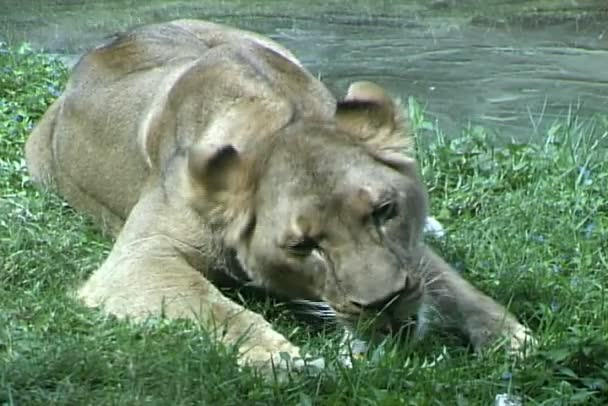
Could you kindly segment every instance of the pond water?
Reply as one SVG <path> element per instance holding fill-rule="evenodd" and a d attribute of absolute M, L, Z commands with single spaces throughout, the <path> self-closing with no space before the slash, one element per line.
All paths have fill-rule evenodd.
<path fill-rule="evenodd" d="M 132 25 L 181 17 L 205 18 L 254 30 L 269 36 L 291 49 L 309 69 L 338 94 L 343 94 L 350 81 L 366 79 L 377 81 L 402 99 L 413 95 L 448 136 L 459 134 L 463 127 L 477 124 L 496 132 L 504 139 L 513 138 L 524 141 L 537 136 L 557 119 L 572 113 L 584 118 L 597 113 L 608 113 L 608 10 L 604 0 L 582 2 L 587 6 L 571 9 L 571 0 L 547 14 L 536 8 L 535 14 L 522 6 L 505 9 L 487 3 L 480 14 L 471 0 L 427 1 L 427 7 L 411 6 L 378 11 L 359 1 L 349 9 L 333 1 L 323 5 L 315 1 L 307 15 L 305 3 L 290 11 L 274 9 L 270 1 L 267 6 L 238 6 L 238 12 L 227 2 L 214 3 L 207 8 L 200 5 L 206 1 L 188 2 L 98 1 L 90 4 L 82 0 L 56 0 L 52 9 L 42 9 L 31 0 L 23 0 L 5 9 L 0 39 L 14 43 L 26 40 L 34 45 L 68 57 L 76 55 L 116 31 Z M 530 3 L 514 0 L 513 4 Z"/>

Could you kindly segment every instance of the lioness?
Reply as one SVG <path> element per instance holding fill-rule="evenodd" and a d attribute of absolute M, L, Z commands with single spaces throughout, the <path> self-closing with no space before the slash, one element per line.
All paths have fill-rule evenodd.
<path fill-rule="evenodd" d="M 260 35 L 193 19 L 139 27 L 84 55 L 73 70 L 65 91 L 50 107 L 27 141 L 26 158 L 31 177 L 39 184 L 56 189 L 76 209 L 88 213 L 117 237 L 109 257 L 77 292 L 84 303 L 117 316 L 140 320 L 152 315 L 199 320 L 210 328 L 219 327 L 218 339 L 227 344 L 241 343 L 241 363 L 267 364 L 283 351 L 296 360 L 301 352 L 261 316 L 226 298 L 217 286 L 248 283 L 290 298 L 325 302 L 346 326 L 354 327 L 367 320 L 368 331 L 385 333 L 415 322 L 415 333 L 421 335 L 430 321 L 460 329 L 477 349 L 502 336 L 512 350 L 521 350 L 530 334 L 507 310 L 471 286 L 421 240 L 427 212 L 427 198 L 413 155 L 413 139 L 400 107 L 380 87 L 368 82 L 352 83 L 344 100 L 338 102 L 320 81 L 314 78 L 287 49 Z"/>

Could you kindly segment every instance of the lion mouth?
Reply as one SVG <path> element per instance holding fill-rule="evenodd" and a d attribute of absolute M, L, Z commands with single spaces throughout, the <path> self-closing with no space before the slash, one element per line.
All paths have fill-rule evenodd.
<path fill-rule="evenodd" d="M 388 311 L 377 313 L 347 313 L 334 310 L 337 320 L 351 330 L 358 331 L 364 335 L 375 335 L 388 336 L 403 335 L 410 336 L 417 330 L 420 322 L 420 318 L 418 312 L 414 312 L 406 317 L 397 317 Z"/>
<path fill-rule="evenodd" d="M 426 296 L 424 290 L 418 290 L 414 294 L 403 297 L 385 308 L 375 311 L 363 309 L 359 311 L 354 311 L 350 308 L 342 309 L 338 307 L 330 306 L 335 314 L 337 320 L 351 330 L 360 332 L 364 335 L 397 336 L 419 336 L 421 331 L 426 327 L 426 314 L 424 302 Z"/>
<path fill-rule="evenodd" d="M 377 311 L 362 310 L 358 311 L 333 305 L 325 301 L 294 300 L 290 301 L 298 306 L 297 313 L 314 317 L 326 321 L 334 321 L 352 331 L 356 331 L 365 336 L 408 336 L 417 335 L 426 322 L 424 315 L 424 293 L 421 292 L 415 296 L 400 300 L 387 308 Z"/>

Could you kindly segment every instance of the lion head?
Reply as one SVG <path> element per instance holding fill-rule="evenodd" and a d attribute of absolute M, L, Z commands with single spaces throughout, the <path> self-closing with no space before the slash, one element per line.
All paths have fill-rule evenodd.
<path fill-rule="evenodd" d="M 325 301 L 340 319 L 349 326 L 368 319 L 381 329 L 389 329 L 404 322 L 418 312 L 423 301 L 425 284 L 420 269 L 420 241 L 426 214 L 426 194 L 419 178 L 412 154 L 412 139 L 397 104 L 377 85 L 359 81 L 351 86 L 345 100 L 339 103 L 333 121 L 294 120 L 257 148 L 242 154 L 230 145 L 223 145 L 211 152 L 190 154 L 190 166 L 205 183 L 208 199 L 219 201 L 226 219 L 227 244 L 235 250 L 239 262 L 252 281 L 259 285 L 293 298 Z"/>

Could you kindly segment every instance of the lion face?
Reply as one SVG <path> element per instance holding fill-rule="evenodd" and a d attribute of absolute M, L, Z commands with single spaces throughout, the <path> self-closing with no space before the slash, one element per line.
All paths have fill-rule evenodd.
<path fill-rule="evenodd" d="M 382 328 L 389 328 L 418 311 L 424 292 L 422 277 L 418 271 L 420 258 L 417 250 L 425 218 L 426 197 L 412 162 L 394 167 L 375 157 L 345 134 L 330 126 L 299 124 L 285 130 L 268 158 L 255 195 L 255 221 L 248 235 L 237 247 L 238 257 L 252 279 L 260 284 L 293 298 L 321 300 L 330 305 L 340 319 L 351 325 L 367 319 Z"/>
<path fill-rule="evenodd" d="M 234 249 L 242 267 L 254 283 L 294 299 L 322 300 L 334 310 L 339 319 L 350 325 L 369 321 L 374 330 L 390 330 L 401 325 L 419 311 L 425 294 L 420 242 L 426 215 L 426 193 L 419 179 L 415 162 L 410 156 L 411 138 L 396 106 L 377 85 L 357 83 L 351 86 L 346 101 L 338 105 L 334 121 L 295 120 L 275 133 L 271 141 L 240 153 L 228 145 L 208 155 L 191 154 L 191 172 L 204 181 L 205 201 L 218 201 L 228 222 L 225 228 L 227 245 Z"/>

